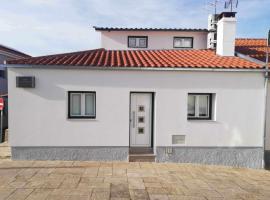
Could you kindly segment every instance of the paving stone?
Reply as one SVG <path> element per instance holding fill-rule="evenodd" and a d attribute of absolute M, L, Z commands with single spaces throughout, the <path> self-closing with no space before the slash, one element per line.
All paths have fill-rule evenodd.
<path fill-rule="evenodd" d="M 16 191 L 10 195 L 7 199 L 8 200 L 25 200 L 30 194 L 33 190 L 34 189 L 16 189 Z"/>
<path fill-rule="evenodd" d="M 69 196 L 68 200 L 89 200 L 90 198 L 90 196 L 88 195 L 72 195 L 70 196 Z"/>
<path fill-rule="evenodd" d="M 25 199 L 28 200 L 44 200 L 51 194 L 52 190 L 53 189 L 36 189 Z"/>
<path fill-rule="evenodd" d="M 45 182 L 41 180 L 39 181 L 31 181 L 27 183 L 24 187 L 24 188 L 31 189 L 42 188 L 42 186 L 43 186 Z"/>
<path fill-rule="evenodd" d="M 169 200 L 168 196 L 167 195 L 157 194 L 150 194 L 149 197 L 150 195 L 150 200 Z"/>
<path fill-rule="evenodd" d="M 154 188 L 146 188 L 146 189 L 150 196 L 150 194 L 168 194 L 168 191 L 166 189 L 162 188 L 158 188 L 152 187 Z"/>
<path fill-rule="evenodd" d="M 46 200 L 68 200 L 70 196 L 66 195 L 49 195 Z"/>
<path fill-rule="evenodd" d="M 104 180 L 104 182 L 111 183 L 127 183 L 127 178 L 123 177 L 106 177 Z"/>
<path fill-rule="evenodd" d="M 111 184 L 111 192 L 110 196 L 113 198 L 130 198 L 129 189 L 127 184 Z"/>
<path fill-rule="evenodd" d="M 210 199 L 206 199 L 205 197 L 191 196 L 174 195 L 169 195 L 168 198 L 169 196 L 169 200 L 212 200 Z M 223 200 L 225 199 L 221 199 L 215 198 L 215 200 Z"/>
<path fill-rule="evenodd" d="M 24 186 L 29 182 L 25 181 L 19 180 L 15 180 L 11 182 L 7 185 L 7 187 L 16 188 L 24 188 Z"/>
<path fill-rule="evenodd" d="M 4 200 L 5 199 L 15 191 L 17 189 L 11 188 L 0 188 L 0 200 Z"/>
<path fill-rule="evenodd" d="M 91 196 L 90 199 L 93 200 L 107 200 L 107 199 L 109 200 L 110 198 L 110 192 L 108 191 L 103 191 L 95 192 L 93 191 Z"/>
<path fill-rule="evenodd" d="M 139 199 L 137 200 L 148 200 L 149 198 L 149 196 L 146 190 L 140 189 L 130 189 L 129 192 L 130 190 L 130 195 L 131 199 L 135 200 Z"/>
<path fill-rule="evenodd" d="M 0 200 L 5 199 L 25 199 L 30 200 L 38 199 L 42 200 L 53 199 L 127 199 L 163 199 L 226 200 L 247 199 L 270 200 L 270 171 L 217 166 L 164 163 L 138 163 L 116 162 L 90 162 L 86 161 L 74 162 L 50 161 L 6 161 L 0 160 Z"/>
<path fill-rule="evenodd" d="M 145 188 L 146 187 L 149 187 L 162 188 L 162 187 L 161 183 L 157 182 L 152 182 L 150 183 L 144 183 Z"/>

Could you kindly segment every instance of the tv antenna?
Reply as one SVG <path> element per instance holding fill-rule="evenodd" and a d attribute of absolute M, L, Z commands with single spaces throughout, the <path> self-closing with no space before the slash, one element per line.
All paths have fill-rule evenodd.
<path fill-rule="evenodd" d="M 224 0 L 207 0 L 205 4 L 205 9 L 209 12 L 213 10 L 214 8 L 214 14 L 217 14 L 217 9 L 219 5 L 220 4 L 224 2 Z"/>
<path fill-rule="evenodd" d="M 238 6 L 238 2 L 239 4 L 238 0 L 226 0 L 224 6 L 225 9 L 230 9 L 230 12 L 233 12 L 233 8 L 237 8 Z"/>

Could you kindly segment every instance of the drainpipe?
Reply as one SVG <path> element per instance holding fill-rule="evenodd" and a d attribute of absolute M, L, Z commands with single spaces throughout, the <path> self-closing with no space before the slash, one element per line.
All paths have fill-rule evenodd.
<path fill-rule="evenodd" d="M 266 47 L 266 55 L 265 72 L 265 98 L 264 121 L 264 128 L 263 145 L 264 157 L 263 162 L 263 166 L 265 169 L 265 157 L 266 145 L 267 125 L 267 107 L 268 103 L 267 105 L 268 87 L 269 70 L 269 64 L 268 66 L 269 58 L 269 54 L 270 38 L 270 31 L 269 29 L 268 36 Z"/>

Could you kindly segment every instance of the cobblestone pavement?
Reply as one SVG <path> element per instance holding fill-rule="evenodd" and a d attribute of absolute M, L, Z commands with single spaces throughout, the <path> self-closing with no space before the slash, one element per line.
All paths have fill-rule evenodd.
<path fill-rule="evenodd" d="M 226 199 L 230 200 L 239 199 L 270 199 L 270 171 L 235 168 L 216 166 L 209 166 L 186 164 L 142 163 L 112 162 L 97 162 L 41 161 L 12 161 L 2 160 L 0 163 L 0 200 L 61 200 L 110 199 L 162 199 L 167 200 L 186 199 L 203 200 L 219 200 Z"/>

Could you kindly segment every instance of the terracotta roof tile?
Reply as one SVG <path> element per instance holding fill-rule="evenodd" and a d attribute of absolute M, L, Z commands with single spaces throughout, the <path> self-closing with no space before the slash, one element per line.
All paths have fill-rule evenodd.
<path fill-rule="evenodd" d="M 258 39 L 248 38 L 244 38 L 242 39 L 236 39 L 236 48 L 235 46 L 236 51 L 243 54 L 259 60 L 263 62 L 267 61 L 266 60 L 266 59 L 267 39 Z M 270 53 L 270 47 L 268 47 L 269 51 Z"/>
<path fill-rule="evenodd" d="M 93 50 L 70 53 L 53 55 L 52 55 L 22 59 L 8 61 L 8 64 L 30 65 L 39 67 L 52 65 L 50 66 L 72 66 L 105 67 L 140 67 L 161 68 L 159 67 L 168 68 L 222 68 L 245 69 L 257 69 L 261 68 L 261 65 L 255 63 L 238 57 L 224 57 L 216 55 L 213 50 L 114 50 L 97 49 Z"/>

